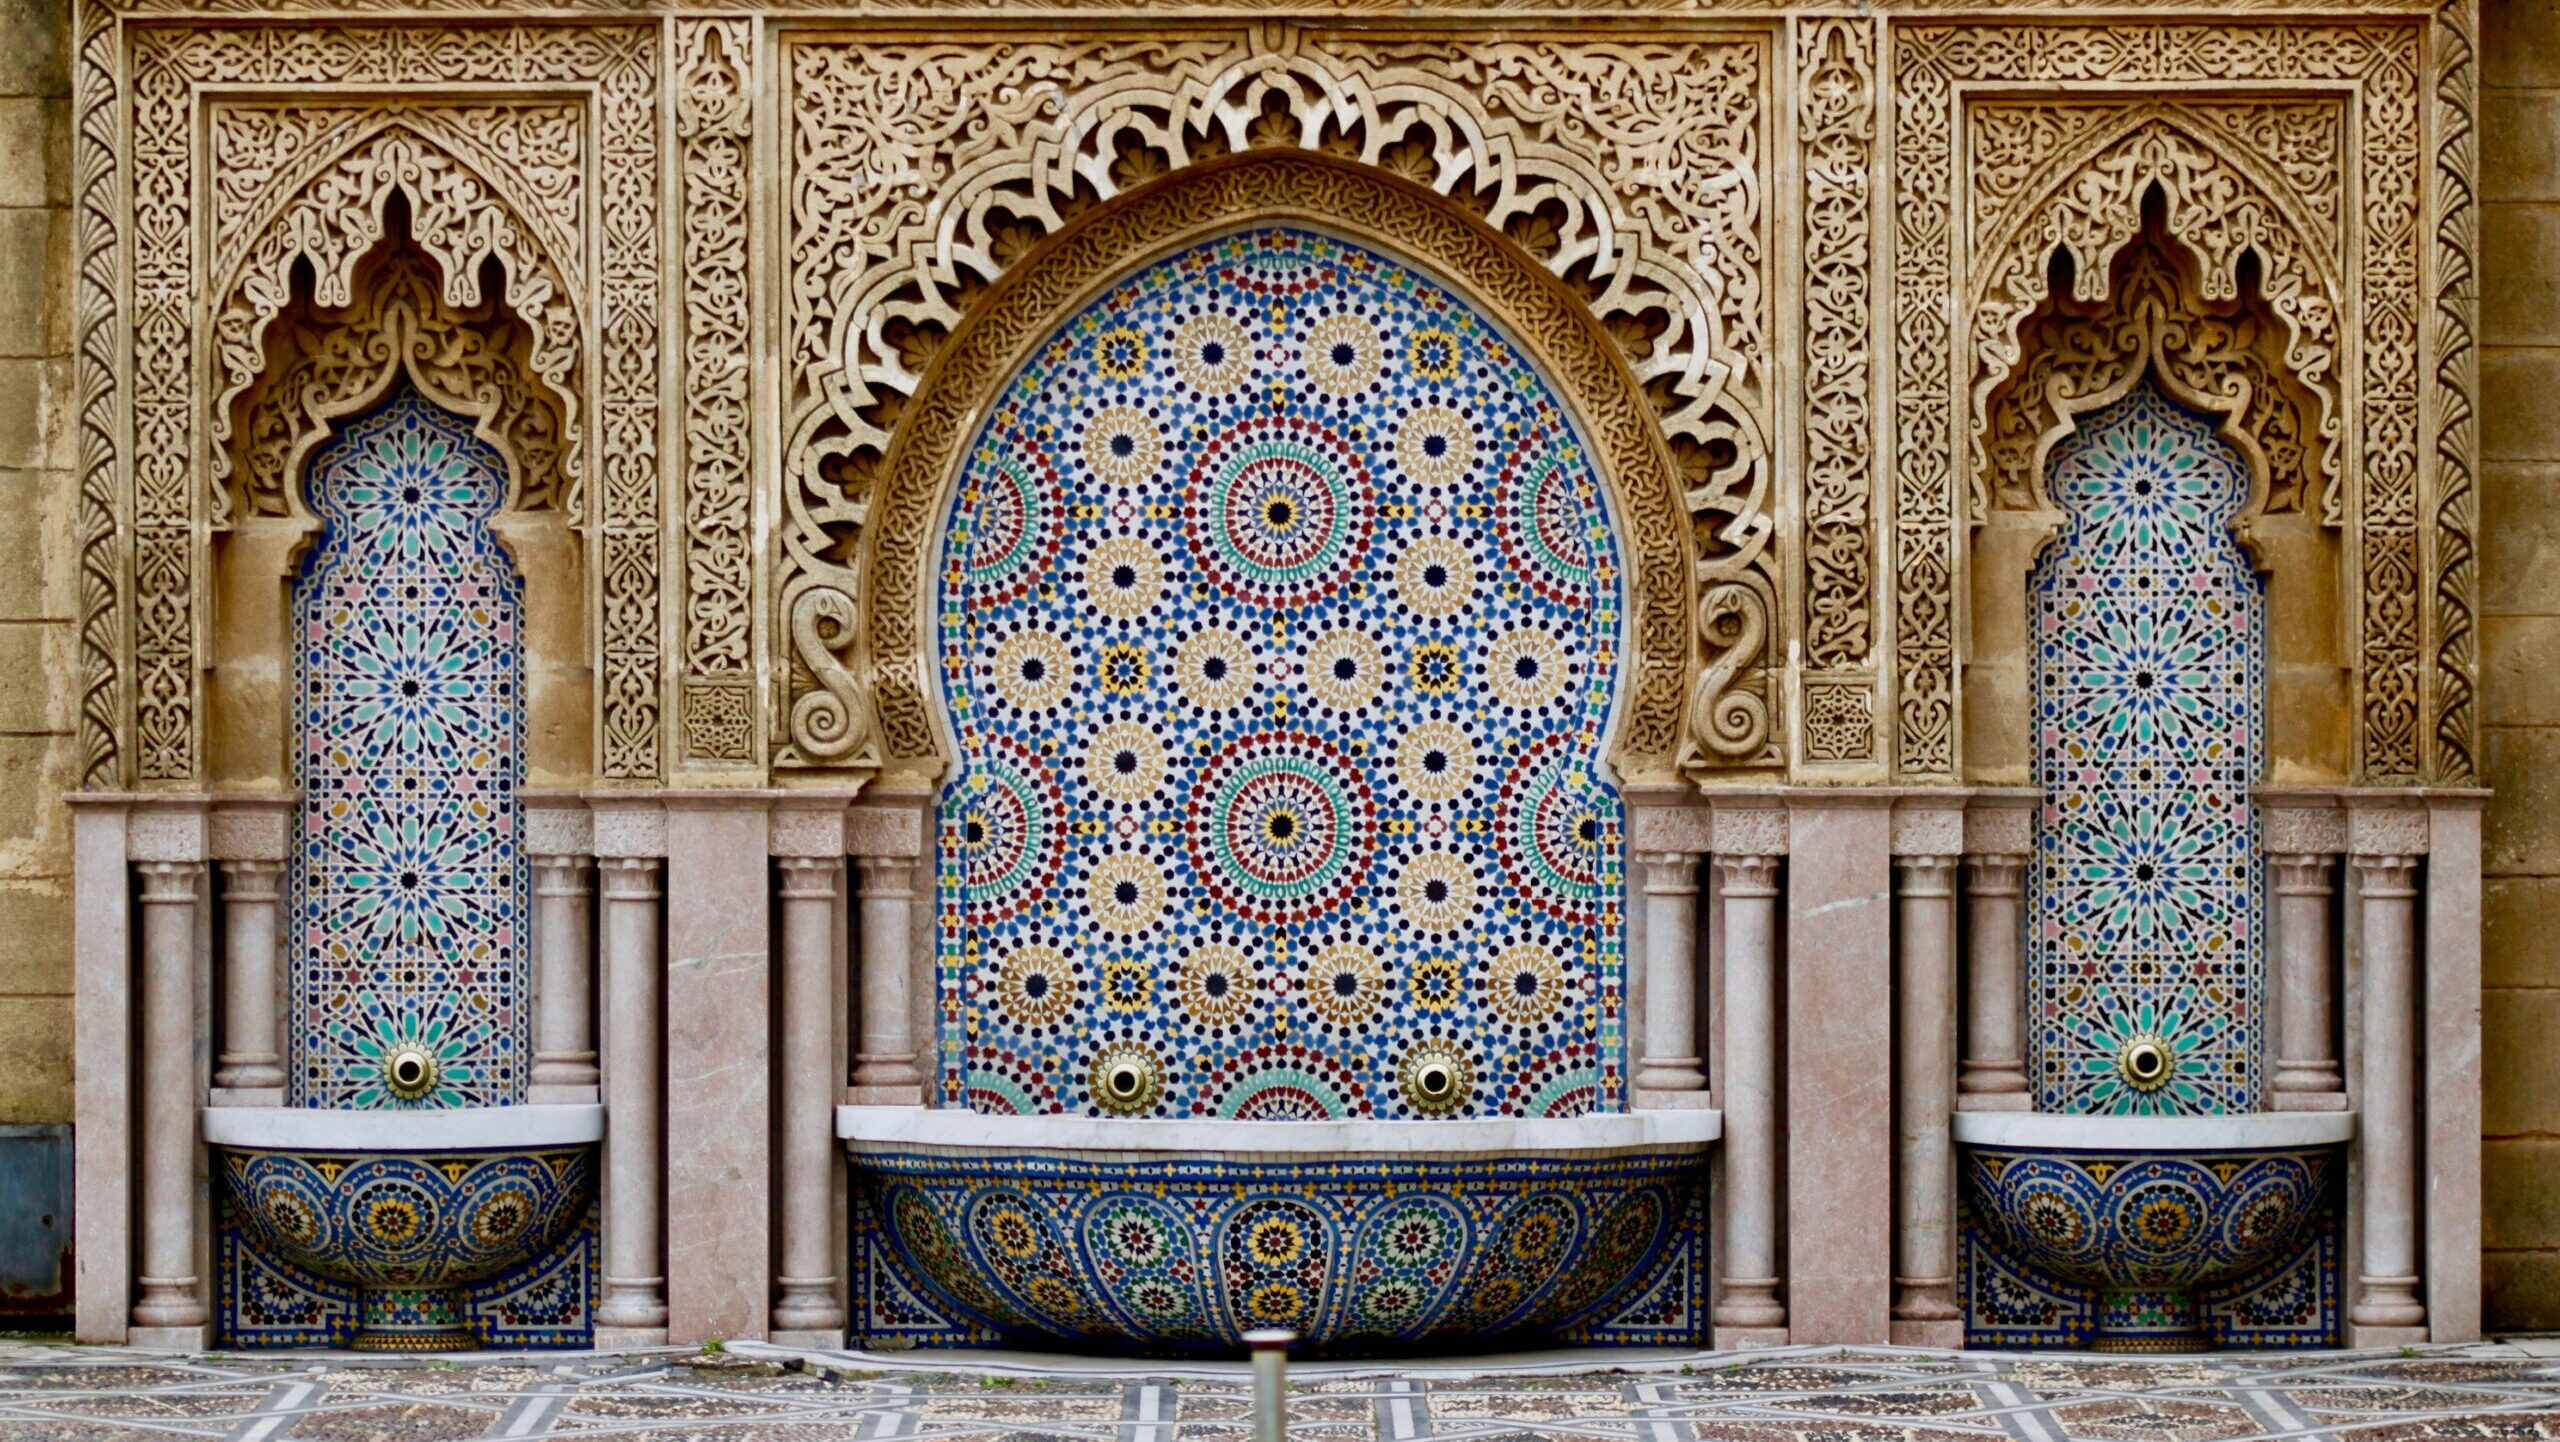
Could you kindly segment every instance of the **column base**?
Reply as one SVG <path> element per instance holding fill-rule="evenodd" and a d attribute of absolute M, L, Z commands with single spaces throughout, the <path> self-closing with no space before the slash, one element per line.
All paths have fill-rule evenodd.
<path fill-rule="evenodd" d="M 859 1106 L 922 1106 L 924 1102 L 924 1090 L 921 1085 L 899 1085 L 891 1086 L 857 1085 L 846 1088 L 845 1104 Z"/>
<path fill-rule="evenodd" d="M 2345 1346 L 2353 1349 L 2390 1348 L 2426 1344 L 2432 1339 L 2426 1326 L 2386 1325 L 2370 1325 L 2351 1322 L 2344 1329 Z"/>
<path fill-rule="evenodd" d="M 1963 1348 L 1965 1341 L 1964 1324 L 1960 1318 L 1940 1319 L 1892 1319 L 1889 1324 L 1889 1340 L 1892 1345 L 1951 1350 Z"/>
<path fill-rule="evenodd" d="M 1715 1105 L 1712 1093 L 1705 1090 L 1668 1091 L 1640 1088 L 1634 1091 L 1631 1106 L 1631 1110 L 1712 1110 Z"/>
<path fill-rule="evenodd" d="M 209 1090 L 208 1105 L 216 1108 L 237 1107 L 280 1108 L 286 1104 L 285 1088 L 280 1084 L 270 1087 L 214 1087 Z"/>
<path fill-rule="evenodd" d="M 668 1330 L 664 1325 L 652 1327 L 617 1326 L 598 1324 L 592 1328 L 593 1347 L 599 1351 L 649 1349 L 668 1346 Z"/>
<path fill-rule="evenodd" d="M 134 1325 L 129 1328 L 126 1345 L 141 1350 L 190 1353 L 211 1350 L 215 1339 L 215 1328 L 209 1323 L 177 1326 L 152 1326 Z"/>
<path fill-rule="evenodd" d="M 1787 1346 L 1790 1341 L 1786 1327 L 1753 1327 L 1716 1325 L 1712 1330 L 1712 1345 L 1715 1350 L 1724 1351 Z"/>
<path fill-rule="evenodd" d="M 842 1328 L 789 1328 L 775 1327 L 769 1332 L 767 1341 L 772 1346 L 808 1351 L 841 1351 L 846 1349 L 846 1331 Z"/>
<path fill-rule="evenodd" d="M 527 1089 L 528 1105 L 594 1105 L 600 1101 L 599 1088 L 596 1084 L 573 1084 L 533 1083 Z"/>
<path fill-rule="evenodd" d="M 2022 1091 L 1991 1093 L 1962 1093 L 1957 1098 L 1955 1110 L 1973 1112 L 2029 1112 L 2034 1109 L 2031 1094 Z"/>
<path fill-rule="evenodd" d="M 2268 1096 L 2273 1112 L 2343 1112 L 2348 1110 L 2347 1099 L 2343 1092 L 2269 1092 Z"/>

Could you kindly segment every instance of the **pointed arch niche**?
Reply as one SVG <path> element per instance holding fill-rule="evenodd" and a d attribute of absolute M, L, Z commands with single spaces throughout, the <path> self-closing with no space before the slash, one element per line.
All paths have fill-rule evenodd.
<path fill-rule="evenodd" d="M 259 338 L 265 362 L 225 409 L 224 487 L 216 509 L 231 522 L 212 537 L 207 739 L 210 779 L 218 787 L 248 791 L 291 788 L 294 585 L 324 522 L 307 489 L 309 467 L 337 436 L 406 386 L 431 405 L 466 419 L 505 470 L 505 498 L 487 522 L 523 585 L 526 733 L 525 784 L 579 785 L 592 775 L 593 688 L 585 616 L 586 562 L 571 499 L 572 406 L 535 368 L 537 337 L 508 304 L 506 270 L 485 258 L 469 286 L 454 284 L 441 263 L 411 238 L 406 197 L 394 191 L 385 204 L 383 237 L 353 265 L 341 305 L 324 303 L 307 260 L 291 266 L 289 293 Z"/>
<path fill-rule="evenodd" d="M 2340 533 L 2322 515 L 2336 506 L 2340 447 L 2328 443 L 2334 398 L 2309 384 L 2288 358 L 2300 355 L 2292 330 L 2269 302 L 2256 253 L 2237 253 L 2221 285 L 2207 285 L 2205 266 L 2166 224 L 2166 195 L 2154 186 L 2141 197 L 2141 224 L 2118 250 L 2097 252 L 2106 268 L 2103 289 L 2077 273 L 2067 245 L 2049 251 L 2042 297 L 2017 324 L 2014 368 L 1984 380 L 1979 416 L 1964 688 L 1967 779 L 1979 785 L 2024 785 L 2034 781 L 2031 592 L 2038 566 L 2069 518 L 2049 491 L 2049 468 L 2093 415 L 2147 387 L 2205 419 L 2246 466 L 2249 494 L 2228 522 L 2233 539 L 2265 582 L 2265 780 L 2301 784 L 2342 782 L 2353 765 L 2352 709 L 2339 704 L 2354 675 L 2344 639 Z"/>

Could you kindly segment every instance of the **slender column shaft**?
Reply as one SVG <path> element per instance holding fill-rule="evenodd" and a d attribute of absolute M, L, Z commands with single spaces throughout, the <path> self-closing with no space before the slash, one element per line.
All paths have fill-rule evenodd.
<path fill-rule="evenodd" d="M 537 982 L 537 1049 L 531 1079 L 536 1086 L 593 1088 L 599 1078 L 591 1019 L 593 969 L 590 948 L 589 908 L 592 897 L 587 856 L 572 854 L 534 856 L 538 973 Z"/>
<path fill-rule="evenodd" d="M 1966 1049 L 1958 1090 L 1996 1107 L 2028 1105 L 2020 1035 L 2023 970 L 2020 908 L 2023 889 L 2023 857 L 2009 854 L 1980 854 L 1967 857 L 1965 878 L 1968 927 Z"/>
<path fill-rule="evenodd" d="M 2277 1093 L 2335 1094 L 2342 1090 L 2341 1072 L 2332 1042 L 2331 929 L 2331 856 L 2315 853 L 2287 853 L 2272 857 L 2276 880 L 2278 940 L 2278 1062 L 2270 1088 Z"/>
<path fill-rule="evenodd" d="M 143 1057 L 142 1234 L 140 1292 L 132 1316 L 139 1327 L 199 1327 L 206 1319 L 195 1269 L 196 1210 L 194 1168 L 197 1126 L 195 1014 L 196 915 L 204 866 L 199 860 L 140 863 L 143 885 Z"/>
<path fill-rule="evenodd" d="M 1954 1303 L 1953 1157 L 1950 1125 L 1955 1079 L 1955 858 L 1943 854 L 1898 857 L 1897 1085 L 1896 1090 L 1897 1167 L 1894 1319 L 1941 1322 L 1959 1315 Z"/>
<path fill-rule="evenodd" d="M 834 1042 L 836 967 L 834 909 L 842 863 L 837 857 L 780 857 L 783 948 L 782 1000 L 782 1265 L 772 1323 L 776 1331 L 831 1330 L 845 1325 L 834 1291 L 836 1265 L 833 1246 L 834 1086 L 830 1056 Z"/>
<path fill-rule="evenodd" d="M 852 1083 L 857 1088 L 915 1088 L 921 1085 L 909 1012 L 909 979 L 915 860 L 904 856 L 860 856 L 860 1040 Z"/>
<path fill-rule="evenodd" d="M 213 1082 L 222 1088 L 281 1090 L 285 1084 L 277 1022 L 278 899 L 282 865 L 270 860 L 237 859 L 220 862 L 225 907 L 224 966 L 224 1045 Z"/>
<path fill-rule="evenodd" d="M 659 859 L 618 857 L 601 860 L 605 913 L 604 937 L 607 1130 L 608 1163 L 604 1196 L 607 1248 L 603 1294 L 596 1321 L 604 1327 L 662 1329 L 667 1323 L 663 1270 L 661 1174 L 663 1031 Z"/>
<path fill-rule="evenodd" d="M 1777 1177 L 1775 977 L 1774 930 L 1779 858 L 1773 855 L 1716 854 L 1724 930 L 1723 1084 L 1724 1098 L 1725 1279 L 1714 1319 L 1720 1327 L 1783 1327 L 1787 1313 L 1776 1297 Z"/>
<path fill-rule="evenodd" d="M 1646 903 L 1646 973 L 1644 1062 L 1634 1082 L 1639 1090 L 1686 1092 L 1703 1090 L 1707 1085 L 1696 1043 L 1696 926 L 1699 855 L 1681 852 L 1651 852 L 1641 855 Z"/>
<path fill-rule="evenodd" d="M 2426 1316 L 2417 1296 L 2417 1200 L 2418 1156 L 2416 1118 L 2415 861 L 2411 855 L 2359 855 L 2354 857 L 2361 910 L 2363 1005 L 2362 1091 L 2359 1124 L 2363 1202 L 2361 1220 L 2361 1275 L 2350 1319 L 2364 1326 L 2416 1327 Z"/>

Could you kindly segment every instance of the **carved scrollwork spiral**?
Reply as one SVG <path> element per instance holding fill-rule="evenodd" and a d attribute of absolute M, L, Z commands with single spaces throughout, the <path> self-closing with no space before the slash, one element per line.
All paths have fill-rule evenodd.
<path fill-rule="evenodd" d="M 858 608 L 842 590 L 817 586 L 802 592 L 791 605 L 790 630 L 796 661 L 807 668 L 816 685 L 795 698 L 788 721 L 795 740 L 813 759 L 836 764 L 873 765 L 879 764 L 879 732 L 871 701 L 872 690 L 839 655 L 856 644 Z"/>
<path fill-rule="evenodd" d="M 1759 654 L 1767 632 L 1768 603 L 1752 586 L 1739 582 L 1723 582 L 1708 588 L 1698 604 L 1698 632 L 1714 658 L 1701 670 L 1693 687 L 1687 713 L 1688 739 L 1698 748 L 1717 757 L 1740 759 L 1754 757 L 1767 743 L 1771 728 L 1770 709 L 1762 697 L 1734 687 L 1741 669 Z"/>

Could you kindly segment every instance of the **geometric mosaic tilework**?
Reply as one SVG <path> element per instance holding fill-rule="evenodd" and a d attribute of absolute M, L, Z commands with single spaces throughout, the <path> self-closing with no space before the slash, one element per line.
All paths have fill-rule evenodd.
<path fill-rule="evenodd" d="M 216 1187 L 216 1332 L 223 1346 L 243 1349 L 349 1347 L 360 1326 L 358 1289 L 307 1270 L 261 1246 L 243 1222 L 227 1188 Z M 593 1345 L 591 1314 L 600 1297 L 601 1249 L 599 1204 L 591 1201 L 581 1219 L 548 1248 L 503 1272 L 464 1286 L 464 1320 L 482 1347 L 510 1349 L 584 1349 Z"/>
<path fill-rule="evenodd" d="M 328 1108 L 448 1107 L 521 1102 L 530 1040 L 525 919 L 530 885 L 518 803 L 524 736 L 521 584 L 487 524 L 504 499 L 504 464 L 466 419 L 432 404 L 404 381 L 370 413 L 345 425 L 311 460 L 309 501 L 324 523 L 295 587 L 295 779 L 301 794 L 291 878 L 290 1082 L 293 1105 Z M 384 1056 L 403 1042 L 423 1046 L 440 1063 L 435 1088 L 405 1101 L 384 1085 Z"/>
<path fill-rule="evenodd" d="M 1255 1160 L 865 1154 L 856 1161 L 855 1336 L 862 1346 L 1116 1343 L 1164 1353 L 1230 1349 L 1252 1327 L 1288 1326 L 1310 1350 L 1353 1355 L 1456 1340 L 1477 1348 L 1507 1336 L 1611 1345 L 1701 1345 L 1707 1333 L 1707 1254 L 1698 1157 L 1690 1155 L 1548 1158 Z"/>
<path fill-rule="evenodd" d="M 1592 461 L 1554 393 L 1511 341 L 1444 285 L 1374 251 L 1299 228 L 1262 228 L 1209 241 L 1144 267 L 1093 301 L 1038 350 L 993 405 L 967 456 L 948 520 L 937 601 L 943 685 L 964 765 L 944 793 L 939 846 L 941 1084 L 947 1101 L 987 1111 L 1260 1118 L 1567 1115 L 1622 1106 L 1622 804 L 1594 769 L 1617 681 L 1622 565 Z M 1109 1094 L 1094 1081 L 1107 1060 L 1133 1064 L 1144 1085 Z M 1414 1087 L 1423 1060 L 1455 1087 Z"/>
<path fill-rule="evenodd" d="M 2084 1114 L 2239 1113 L 2256 1108 L 2263 979 L 2260 870 L 2251 789 L 2261 772 L 2265 611 L 2261 584 L 2227 527 L 2250 493 L 2246 468 L 2209 419 L 2174 404 L 2149 383 L 2087 418 L 2052 454 L 2047 491 L 2066 519 L 2033 577 L 2035 781 L 2045 791 L 2029 875 L 2031 1044 L 2038 1110 Z M 2143 1037 L 2166 1041 L 2174 1056 L 2168 1076 L 2138 1086 L 2118 1059 Z"/>
<path fill-rule="evenodd" d="M 2278 1350 L 2334 1348 L 2343 1345 L 2343 1294 L 2340 1283 L 2341 1223 L 2334 1187 L 2292 1248 L 2251 1273 L 2195 1294 L 2204 1329 L 2218 1348 Z M 1958 1287 L 1967 1347 L 2076 1350 L 2086 1346 L 2099 1321 L 2097 1290 L 2043 1273 L 2006 1250 L 1996 1231 L 1980 1224 L 1968 1203 L 1960 1207 Z"/>

